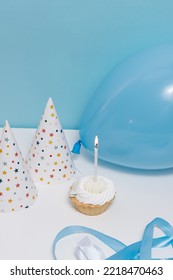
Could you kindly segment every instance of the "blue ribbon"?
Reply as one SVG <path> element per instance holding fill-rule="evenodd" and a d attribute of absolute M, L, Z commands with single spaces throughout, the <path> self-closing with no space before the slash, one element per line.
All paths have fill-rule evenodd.
<path fill-rule="evenodd" d="M 52 247 L 54 259 L 57 259 L 55 251 L 56 251 L 56 246 L 58 241 L 59 241 L 63 238 L 73 234 L 84 233 L 93 235 L 115 251 L 113 255 L 107 258 L 107 260 L 151 260 L 151 254 L 152 248 L 160 247 L 160 248 L 169 246 L 170 244 L 173 248 L 173 228 L 168 222 L 161 218 L 156 218 L 146 226 L 143 235 L 142 240 L 134 243 L 127 246 L 120 241 L 116 239 L 104 234 L 100 232 L 86 227 L 80 226 L 70 226 L 65 228 L 58 233 L 53 242 L 53 246 Z M 155 227 L 159 228 L 165 235 L 162 237 L 157 238 L 153 238 L 154 230 Z M 167 260 L 173 260 L 173 258 L 167 258 Z"/>

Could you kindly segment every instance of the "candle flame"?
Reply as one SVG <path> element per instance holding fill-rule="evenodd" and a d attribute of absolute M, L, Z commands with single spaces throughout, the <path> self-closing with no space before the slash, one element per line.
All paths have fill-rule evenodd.
<path fill-rule="evenodd" d="M 94 143 L 95 148 L 98 148 L 99 145 L 98 136 L 95 136 L 95 140 Z"/>

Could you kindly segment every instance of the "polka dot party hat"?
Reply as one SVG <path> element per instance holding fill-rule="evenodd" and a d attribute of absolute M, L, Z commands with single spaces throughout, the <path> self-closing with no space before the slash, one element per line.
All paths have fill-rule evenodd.
<path fill-rule="evenodd" d="M 27 158 L 26 162 L 31 175 L 35 183 L 39 183 L 51 185 L 55 185 L 59 183 L 62 183 L 74 177 L 75 173 L 75 168 L 68 145 L 55 108 L 53 102 L 51 98 L 49 98 L 44 112 L 41 119 L 30 149 Z"/>
<path fill-rule="evenodd" d="M 20 150 L 10 127 L 8 121 L 6 121 L 2 134 L 2 137 L 0 143 L 0 212 L 6 212 L 17 211 L 25 209 L 32 205 L 35 201 L 37 197 L 37 191 L 33 181 L 28 171 L 27 171 L 25 163 Z"/>

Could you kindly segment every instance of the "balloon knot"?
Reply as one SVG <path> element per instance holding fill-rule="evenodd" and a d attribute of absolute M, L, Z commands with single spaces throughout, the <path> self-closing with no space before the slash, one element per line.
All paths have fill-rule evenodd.
<path fill-rule="evenodd" d="M 72 151 L 71 152 L 75 154 L 80 154 L 81 144 L 82 142 L 83 141 L 79 140 L 74 144 Z"/>

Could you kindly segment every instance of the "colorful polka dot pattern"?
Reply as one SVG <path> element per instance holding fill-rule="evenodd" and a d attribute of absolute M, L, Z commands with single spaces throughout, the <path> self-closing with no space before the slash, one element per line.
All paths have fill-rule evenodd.
<path fill-rule="evenodd" d="M 34 203 L 37 197 L 37 191 L 33 181 L 27 169 L 20 150 L 15 139 L 11 129 L 7 121 L 3 130 L 2 137 L 0 143 L 0 212 L 6 212 L 17 211 L 28 208 L 30 206 Z"/>
<path fill-rule="evenodd" d="M 32 144 L 28 154 L 26 163 L 33 179 L 37 183 L 41 183 L 51 185 L 55 185 L 59 183 L 65 182 L 73 177 L 75 173 L 75 168 L 64 133 L 57 115 L 52 99 L 50 98 L 47 103 L 45 110 L 40 122 L 39 126 L 37 130 Z"/>

